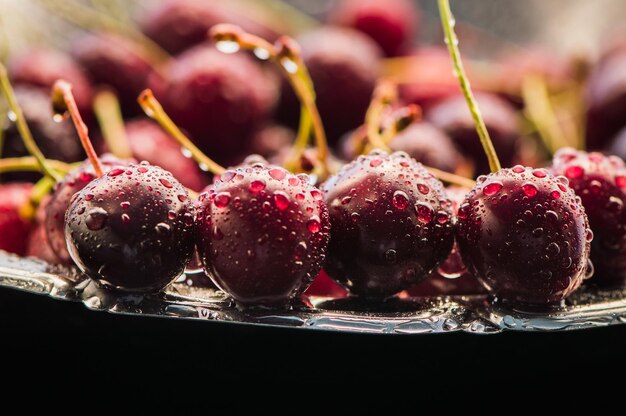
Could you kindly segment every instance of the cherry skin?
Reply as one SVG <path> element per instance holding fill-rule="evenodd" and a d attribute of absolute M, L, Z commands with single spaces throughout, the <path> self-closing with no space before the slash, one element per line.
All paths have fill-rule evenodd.
<path fill-rule="evenodd" d="M 67 162 L 76 162 L 84 159 L 84 154 L 75 130 L 67 123 L 56 123 L 53 119 L 53 114 L 50 102 L 49 92 L 44 92 L 39 89 L 18 84 L 15 88 L 15 94 L 34 139 L 42 152 L 47 158 Z M 4 145 L 2 153 L 3 157 L 20 157 L 29 155 L 15 123 L 10 123 L 4 133 Z M 35 181 L 41 178 L 41 174 L 29 172 L 11 172 L 0 175 L 3 181 Z"/>
<path fill-rule="evenodd" d="M 189 133 L 195 144 L 218 163 L 228 163 L 248 146 L 248 141 L 257 126 L 263 123 L 272 111 L 277 99 L 277 78 L 267 73 L 251 58 L 243 54 L 226 55 L 209 46 L 198 46 L 183 53 L 168 68 L 164 84 L 156 87 L 154 93 L 175 123 Z"/>
<path fill-rule="evenodd" d="M 61 264 L 72 265 L 72 261 L 68 251 L 65 236 L 65 218 L 72 196 L 81 190 L 97 177 L 90 161 L 86 160 L 83 164 L 70 172 L 63 179 L 57 183 L 49 201 L 46 205 L 46 216 L 44 221 L 48 243 Z M 111 155 L 105 154 L 100 159 L 104 170 L 107 171 L 114 167 L 125 167 L 129 162 L 120 160 Z"/>
<path fill-rule="evenodd" d="M 335 24 L 353 28 L 369 36 L 380 46 L 387 56 L 400 56 L 408 50 L 418 29 L 420 15 L 415 3 L 409 0 L 389 0 L 382 2 L 375 0 L 343 0 L 331 14 L 329 21 Z"/>
<path fill-rule="evenodd" d="M 155 9 L 148 13 L 141 23 L 142 31 L 149 37 L 171 54 L 176 55 L 192 47 L 206 42 L 209 29 L 215 25 L 222 23 L 231 23 L 243 28 L 245 31 L 269 40 L 275 40 L 278 35 L 272 29 L 237 12 L 228 6 L 228 2 L 204 2 L 193 0 L 170 0 L 158 5 Z"/>
<path fill-rule="evenodd" d="M 429 277 L 406 291 L 407 296 L 426 296 L 449 295 L 472 295 L 485 293 L 485 289 L 475 277 L 468 272 L 467 268 L 463 262 L 456 241 L 449 255 L 437 268 Z M 455 216 L 455 221 L 460 206 L 463 202 L 470 189 L 454 186 L 446 188 L 446 192 L 452 203 L 453 212 Z"/>
<path fill-rule="evenodd" d="M 87 76 L 78 63 L 68 55 L 58 50 L 50 49 L 33 49 L 17 55 L 9 63 L 9 75 L 14 85 L 25 85 L 40 88 L 48 97 L 53 84 L 59 79 L 65 79 L 73 85 L 73 91 L 78 108 L 85 121 L 91 121 L 91 104 L 93 93 L 92 87 Z"/>
<path fill-rule="evenodd" d="M 109 33 L 100 33 L 83 36 L 72 48 L 72 54 L 82 66 L 93 83 L 97 85 L 106 85 L 114 90 L 120 102 L 123 114 L 127 117 L 142 114 L 141 110 L 137 102 L 137 97 L 141 91 L 148 87 L 148 79 L 153 69 L 143 54 L 139 46 L 126 38 Z"/>
<path fill-rule="evenodd" d="M 20 255 L 24 255 L 27 247 L 27 238 L 32 227 L 31 223 L 21 217 L 19 211 L 21 206 L 28 203 L 32 189 L 32 184 L 28 183 L 13 183 L 11 184 L 0 185 L 0 249 L 12 253 Z"/>
<path fill-rule="evenodd" d="M 310 184 L 306 175 L 294 175 L 281 168 L 261 163 L 243 165 L 225 172 L 208 191 L 200 196 L 196 222 L 198 230 L 198 252 L 205 270 L 217 286 L 229 294 L 239 303 L 245 305 L 286 305 L 306 289 L 320 270 L 326 254 L 330 226 L 327 208 L 324 204 L 321 191 Z"/>
<path fill-rule="evenodd" d="M 478 136 L 476 132 L 476 128 L 463 95 L 457 94 L 442 101 L 428 110 L 426 114 L 426 119 L 448 134 L 462 153 L 475 162 L 475 173 L 480 174 L 485 174 L 489 172 L 489 166 Z M 493 94 L 481 93 L 475 95 L 495 149 L 503 165 L 508 166 L 512 165 L 516 152 L 516 146 L 520 135 L 518 117 L 513 106 L 505 100 Z"/>
<path fill-rule="evenodd" d="M 626 201 L 626 167 L 621 159 L 614 156 L 606 156 L 595 152 L 589 153 L 568 148 L 563 148 L 555 154 L 551 169 L 553 173 L 566 176 L 569 180 L 569 185 L 581 199 L 590 223 L 594 238 L 591 244 L 591 259 L 595 269 L 594 277 L 588 282 L 605 286 L 620 286 L 626 284 L 626 209 L 624 205 Z"/>
<path fill-rule="evenodd" d="M 330 144 L 335 145 L 342 135 L 358 127 L 363 122 L 379 72 L 382 51 L 370 38 L 354 30 L 335 27 L 325 27 L 305 33 L 297 38 L 302 50 L 302 58 L 311 76 L 317 97 L 316 101 Z M 287 82 L 283 82 L 279 118 L 292 128 L 297 125 L 300 107 L 295 96 Z"/>
<path fill-rule="evenodd" d="M 440 181 L 436 179 L 420 164 L 409 158 L 405 153 L 397 152 L 390 155 L 375 151 L 346 165 L 323 185 L 324 197 L 329 207 L 332 235 L 325 271 L 334 279 L 346 287 L 353 295 L 379 299 L 389 297 L 417 283 L 431 273 L 449 254 L 453 244 L 453 237 L 451 204 Z"/>
<path fill-rule="evenodd" d="M 28 237 L 25 255 L 30 257 L 34 257 L 52 264 L 58 264 L 59 260 L 52 250 L 47 240 L 45 221 L 46 215 L 46 208 L 51 196 L 47 196 L 42 200 L 37 209 L 34 222 L 32 226 L 33 227 Z"/>
<path fill-rule="evenodd" d="M 184 187 L 168 172 L 159 167 L 143 162 L 109 170 L 104 176 L 94 180 L 73 197 L 66 215 L 65 233 L 70 254 L 79 269 L 103 287 L 128 291 L 158 291 L 182 274 L 193 254 L 194 244 L 194 208 Z"/>
<path fill-rule="evenodd" d="M 526 168 L 518 165 L 479 178 L 477 185 L 472 189 L 459 209 L 456 236 L 463 261 L 471 272 L 499 299 L 513 303 L 545 306 L 559 303 L 579 287 L 585 277 L 588 265 L 590 242 L 593 236 L 583 207 L 573 190 L 567 186 L 568 180 L 564 177 L 555 177 L 544 169 Z"/>

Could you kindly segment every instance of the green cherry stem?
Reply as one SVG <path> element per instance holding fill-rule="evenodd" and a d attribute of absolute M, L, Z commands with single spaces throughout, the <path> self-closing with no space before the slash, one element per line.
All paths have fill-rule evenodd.
<path fill-rule="evenodd" d="M 455 21 L 450 9 L 449 0 L 438 0 L 440 15 L 446 43 L 451 57 L 454 69 L 454 73 L 458 80 L 460 87 L 468 105 L 471 114 L 474 121 L 479 138 L 488 160 L 491 172 L 495 172 L 501 170 L 501 165 L 496 153 L 477 103 L 472 92 L 470 84 L 464 69 L 458 44 L 458 39 L 454 31 Z"/>
<path fill-rule="evenodd" d="M 397 88 L 396 84 L 388 80 L 383 79 L 378 81 L 373 94 L 372 99 L 366 113 L 365 120 L 365 124 L 368 144 L 367 149 L 377 148 L 387 152 L 391 152 L 381 134 L 382 119 L 385 112 L 397 98 Z"/>
<path fill-rule="evenodd" d="M 132 158 L 132 151 L 128 142 L 124 123 L 118 99 L 114 93 L 108 89 L 103 89 L 96 94 L 93 104 L 94 111 L 105 141 L 110 151 L 116 156 L 121 159 L 128 159 Z"/>
<path fill-rule="evenodd" d="M 6 67 L 0 62 L 0 87 L 8 103 L 9 109 L 16 124 L 19 133 L 27 150 L 38 162 L 40 171 L 56 181 L 62 179 L 56 172 L 47 165 L 45 158 L 35 141 L 29 128 L 20 106 L 16 98 L 15 93 L 9 80 Z"/>
<path fill-rule="evenodd" d="M 57 80 L 53 86 L 51 95 L 53 108 L 56 117 L 64 117 L 68 112 L 71 117 L 83 148 L 94 168 L 95 173 L 97 177 L 101 177 L 103 173 L 102 165 L 92 144 L 88 134 L 88 129 L 82 118 L 78 109 L 72 92 L 72 88 L 71 84 L 64 80 Z"/>
<path fill-rule="evenodd" d="M 24 157 L 8 158 L 0 159 L 0 173 L 22 171 L 37 172 L 41 172 L 41 168 L 37 158 L 30 156 Z M 66 174 L 72 169 L 72 165 L 60 161 L 52 160 L 46 160 L 47 165 L 58 174 Z"/>
<path fill-rule="evenodd" d="M 206 166 L 210 172 L 216 175 L 221 175 L 225 170 L 224 168 L 212 160 L 193 144 L 191 140 L 180 130 L 163 109 L 162 106 L 154 96 L 150 89 L 146 89 L 140 93 L 137 101 L 147 116 L 154 120 L 184 148 L 188 150 L 196 163 Z"/>

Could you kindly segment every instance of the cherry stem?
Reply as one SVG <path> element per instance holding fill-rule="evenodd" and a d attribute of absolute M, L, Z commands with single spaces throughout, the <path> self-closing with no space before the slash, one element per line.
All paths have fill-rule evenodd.
<path fill-rule="evenodd" d="M 20 106 L 16 98 L 15 93 L 9 80 L 6 67 L 0 62 L 0 87 L 8 103 L 8 105 L 13 117 L 20 135 L 28 152 L 38 161 L 40 171 L 56 181 L 62 178 L 46 164 L 45 158 L 35 141 L 29 128 Z"/>
<path fill-rule="evenodd" d="M 24 171 L 35 172 L 41 172 L 41 168 L 37 158 L 30 156 L 24 157 L 8 158 L 0 159 L 0 173 Z M 53 170 L 61 174 L 66 174 L 72 169 L 72 165 L 60 161 L 52 160 L 46 160 L 46 164 Z"/>
<path fill-rule="evenodd" d="M 132 158 L 132 151 L 128 142 L 124 123 L 119 102 L 115 94 L 110 89 L 103 89 L 95 96 L 93 105 L 95 114 L 97 119 L 105 141 L 110 151 L 116 156 L 121 159 L 128 159 Z"/>
<path fill-rule="evenodd" d="M 454 31 L 455 21 L 450 9 L 449 0 L 438 0 L 438 4 L 440 12 L 441 22 L 445 36 L 445 40 L 453 63 L 454 70 L 454 74 L 458 79 L 460 87 L 468 105 L 472 117 L 476 126 L 476 130 L 488 160 L 491 172 L 495 172 L 501 170 L 501 165 L 481 114 L 480 110 L 472 92 L 470 84 L 464 69 L 458 44 L 458 39 Z"/>
<path fill-rule="evenodd" d="M 210 29 L 209 36 L 215 43 L 217 48 L 224 53 L 235 53 L 241 49 L 251 51 L 259 60 L 270 60 L 277 64 L 289 82 L 301 104 L 301 112 L 300 125 L 293 153 L 289 159 L 288 164 L 297 164 L 308 142 L 311 127 L 316 141 L 317 157 L 324 175 L 329 172 L 328 161 L 329 151 L 326 136 L 321 118 L 316 103 L 316 97 L 311 77 L 301 57 L 299 45 L 291 38 L 283 36 L 273 45 L 264 39 L 246 32 L 238 26 L 227 24 L 219 24 Z"/>
<path fill-rule="evenodd" d="M 465 177 L 441 170 L 428 166 L 424 166 L 431 174 L 443 182 L 471 189 L 477 184 L 474 180 Z"/>
<path fill-rule="evenodd" d="M 53 108 L 56 117 L 62 117 L 69 113 L 71 117 L 83 147 L 94 169 L 96 176 L 100 178 L 103 174 L 103 169 L 100 161 L 89 137 L 88 133 L 88 129 L 86 125 L 83 121 L 77 106 L 72 92 L 72 88 L 71 84 L 64 80 L 57 80 L 53 86 L 51 96 Z"/>
<path fill-rule="evenodd" d="M 147 116 L 154 120 L 184 148 L 188 150 L 191 154 L 193 159 L 199 164 L 207 167 L 209 171 L 216 175 L 220 175 L 226 170 L 207 156 L 198 148 L 191 141 L 176 125 L 166 113 L 149 88 L 140 93 L 137 101 Z"/>
<path fill-rule="evenodd" d="M 395 136 L 406 128 L 421 116 L 421 108 L 413 104 L 397 110 L 392 123 L 384 129 L 381 134 L 381 141 L 387 146 Z"/>
<path fill-rule="evenodd" d="M 373 94 L 372 99 L 368 108 L 365 119 L 367 139 L 371 147 L 389 152 L 390 150 L 382 136 L 381 131 L 382 119 L 386 110 L 390 109 L 391 104 L 397 99 L 397 88 L 396 84 L 388 80 L 383 79 L 378 81 Z"/>
<path fill-rule="evenodd" d="M 8 115 L 6 111 L 2 110 L 1 112 L 0 110 L 0 158 L 1 160 L 3 154 L 5 137 L 6 123 L 7 117 Z"/>

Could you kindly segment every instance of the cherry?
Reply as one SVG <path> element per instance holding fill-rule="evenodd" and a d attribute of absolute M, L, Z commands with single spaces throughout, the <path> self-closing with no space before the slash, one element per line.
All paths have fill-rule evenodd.
<path fill-rule="evenodd" d="M 45 221 L 46 217 L 46 207 L 49 201 L 49 197 L 46 197 L 39 205 L 36 212 L 35 220 L 32 227 L 32 230 L 28 236 L 27 241 L 25 255 L 30 257 L 34 257 L 52 264 L 56 264 L 60 262 L 57 256 L 56 256 L 47 240 Z"/>
<path fill-rule="evenodd" d="M 257 154 L 269 160 L 281 153 L 286 149 L 289 150 L 297 134 L 290 128 L 277 124 L 268 124 L 257 129 L 250 140 L 250 143 L 246 155 Z"/>
<path fill-rule="evenodd" d="M 619 157 L 623 160 L 626 160 L 626 127 L 619 132 L 611 142 L 606 151 L 606 153 L 610 155 L 614 155 Z"/>
<path fill-rule="evenodd" d="M 73 197 L 66 214 L 65 233 L 70 254 L 79 269 L 104 287 L 129 291 L 158 291 L 182 274 L 193 253 L 194 243 L 194 210 L 186 189 L 168 172 L 158 167 L 143 162 L 113 169 L 101 177 L 95 179 Z"/>
<path fill-rule="evenodd" d="M 15 85 L 26 85 L 41 88 L 47 95 L 57 79 L 64 78 L 71 82 L 74 88 L 77 106 L 88 120 L 91 113 L 91 102 L 93 93 L 91 85 L 86 75 L 78 63 L 68 55 L 57 50 L 49 49 L 33 49 L 18 55 L 11 60 L 9 67 L 9 75 Z"/>
<path fill-rule="evenodd" d="M 594 238 L 591 244 L 591 259 L 595 268 L 595 277 L 589 282 L 601 285 L 608 286 L 623 285 L 626 281 L 626 210 L 623 206 L 626 202 L 626 167 L 621 159 L 614 156 L 606 156 L 595 152 L 589 153 L 568 148 L 563 148 L 555 154 L 551 169 L 553 173 L 566 176 L 569 180 L 569 185 L 581 199 L 590 223 Z"/>
<path fill-rule="evenodd" d="M 78 137 L 72 128 L 68 125 L 54 122 L 52 110 L 50 107 L 49 94 L 32 87 L 24 86 L 16 86 L 15 92 L 16 97 L 22 109 L 36 143 L 49 158 L 66 162 L 75 162 L 81 160 L 84 156 Z M 21 157 L 29 154 L 15 124 L 11 124 L 4 132 L 4 145 L 2 153 L 3 157 Z M 2 174 L 2 179 L 8 181 L 21 180 L 34 181 L 42 176 L 36 173 L 12 172 Z"/>
<path fill-rule="evenodd" d="M 329 206 L 332 236 L 325 270 L 330 276 L 343 285 L 354 295 L 370 298 L 387 298 L 422 280 L 438 266 L 449 254 L 453 244 L 452 212 L 442 184 L 420 164 L 411 159 L 403 151 L 389 155 L 376 151 L 346 165 L 323 185 L 324 198 Z"/>
<path fill-rule="evenodd" d="M 68 252 L 64 229 L 66 212 L 70 204 L 72 196 L 83 189 L 92 181 L 96 178 L 96 174 L 90 161 L 86 160 L 83 164 L 66 175 L 62 180 L 57 183 L 49 201 L 46 207 L 46 217 L 44 222 L 46 231 L 47 240 L 53 252 L 57 257 L 60 263 L 67 264 L 71 264 L 72 260 Z M 103 155 L 100 159 L 101 163 L 105 169 L 107 171 L 113 168 L 124 168 L 129 162 L 120 160 L 111 155 Z"/>
<path fill-rule="evenodd" d="M 155 123 L 149 120 L 139 119 L 126 123 L 125 127 L 127 138 L 129 144 L 134 158 L 140 161 L 144 160 L 149 162 L 171 172 L 184 186 L 195 191 L 199 191 L 207 185 L 207 177 L 201 171 L 196 163 L 190 158 L 184 155 L 179 144 Z"/>
<path fill-rule="evenodd" d="M 489 175 L 480 177 L 476 187 L 472 189 L 459 209 L 456 237 L 463 260 L 471 272 L 491 291 L 504 300 L 527 304 L 546 304 L 557 303 L 573 292 L 582 282 L 586 272 L 592 235 L 585 211 L 565 177 L 555 177 L 545 170 L 516 166 L 509 169 L 503 169 Z"/>
<path fill-rule="evenodd" d="M 326 253 L 330 226 L 327 208 L 323 201 L 321 191 L 310 184 L 307 175 L 294 175 L 281 168 L 261 163 L 244 165 L 225 171 L 209 190 L 200 196 L 196 222 L 198 230 L 198 252 L 206 272 L 217 286 L 232 296 L 237 302 L 247 305 L 285 305 L 304 291 L 321 269 Z"/>
<path fill-rule="evenodd" d="M 587 108 L 586 131 L 586 145 L 589 150 L 598 150 L 604 148 L 626 124 L 626 113 L 624 109 L 626 105 L 626 52 L 617 52 L 606 57 L 591 71 L 586 85 L 585 98 Z"/>
<path fill-rule="evenodd" d="M 375 0 L 343 0 L 331 13 L 330 22 L 355 29 L 369 36 L 380 46 L 387 56 L 397 56 L 405 53 L 413 40 L 418 28 L 420 15 L 415 3 L 409 0 L 393 0 L 382 2 Z"/>
<path fill-rule="evenodd" d="M 182 54 L 168 69 L 164 86 L 155 89 L 155 94 L 176 124 L 188 131 L 200 149 L 214 157 L 219 162 L 227 162 L 248 146 L 247 141 L 257 125 L 264 121 L 272 111 L 276 98 L 274 79 L 264 72 L 259 65 L 243 54 L 225 55 L 208 46 L 198 46 Z"/>
<path fill-rule="evenodd" d="M 111 33 L 99 33 L 82 37 L 73 47 L 72 51 L 73 55 L 82 66 L 93 83 L 106 85 L 112 88 L 119 98 L 124 115 L 128 117 L 139 114 L 141 110 L 136 102 L 136 98 L 142 90 L 148 86 L 148 78 L 152 71 L 152 66 L 139 46 L 128 39 Z"/>
<path fill-rule="evenodd" d="M 317 97 L 317 105 L 325 126 L 330 145 L 335 145 L 343 134 L 358 127 L 364 119 L 379 71 L 381 52 L 377 45 L 366 36 L 354 30 L 329 27 L 325 27 L 304 34 L 296 38 L 302 49 L 302 58 L 310 73 Z M 279 117 L 292 127 L 296 122 L 299 108 L 296 104 L 295 97 L 287 87 L 287 83 L 283 83 Z"/>
<path fill-rule="evenodd" d="M 477 279 L 468 272 L 466 267 L 462 260 L 456 241 L 450 254 L 437 268 L 429 277 L 406 291 L 408 296 L 425 296 L 448 295 L 469 295 L 480 294 L 486 292 L 484 288 Z M 470 189 L 454 186 L 446 188 L 446 192 L 452 203 L 452 208 L 456 218 L 458 210 Z"/>
<path fill-rule="evenodd" d="M 183 51 L 206 41 L 206 34 L 211 27 L 219 23 L 227 22 L 236 24 L 250 32 L 265 38 L 276 39 L 276 33 L 270 28 L 237 13 L 224 2 L 200 2 L 193 0 L 169 0 L 155 8 L 142 22 L 142 29 L 144 33 L 171 54 L 178 54 Z"/>
<path fill-rule="evenodd" d="M 32 184 L 28 183 L 14 183 L 8 184 L 0 185 L 0 250 L 6 251 L 20 255 L 25 255 L 27 244 L 27 239 L 32 226 L 31 222 L 24 219 L 20 214 L 20 209 L 24 204 L 28 203 L 32 189 Z"/>
<path fill-rule="evenodd" d="M 304 293 L 303 296 L 314 297 L 326 297 L 336 299 L 344 298 L 348 296 L 348 291 L 337 283 L 322 269 L 313 282 Z"/>
<path fill-rule="evenodd" d="M 489 172 L 489 167 L 481 146 L 470 112 L 462 95 L 458 94 L 442 101 L 426 112 L 426 119 L 449 135 L 461 151 L 474 161 L 476 173 L 481 174 Z M 484 121 L 492 139 L 496 151 L 503 164 L 509 166 L 513 163 L 516 151 L 516 144 L 520 134 L 517 114 L 511 104 L 496 95 L 484 93 L 476 94 L 476 99 L 481 110 Z"/>

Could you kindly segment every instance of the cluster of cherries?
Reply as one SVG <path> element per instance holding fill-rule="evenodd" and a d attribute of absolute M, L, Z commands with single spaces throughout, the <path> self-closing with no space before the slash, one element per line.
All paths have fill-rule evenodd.
<path fill-rule="evenodd" d="M 445 89 L 410 88 L 377 81 L 381 57 L 407 54 L 419 12 L 407 1 L 348 0 L 328 17 L 337 26 L 315 29 L 294 41 L 257 22 L 242 17 L 225 7 L 184 0 L 171 0 L 146 19 L 142 32 L 166 52 L 166 59 L 118 35 L 97 34 L 80 41 L 73 59 L 54 51 L 36 51 L 13 62 L 7 74 L 2 67 L 2 84 L 15 124 L 6 129 L 0 171 L 4 181 L 36 180 L 35 170 L 45 175 L 36 185 L 21 181 L 0 185 L 0 249 L 75 266 L 100 285 L 112 290 L 150 292 L 161 290 L 183 274 L 196 254 L 211 281 L 242 305 L 289 305 L 316 280 L 331 279 L 354 296 L 381 301 L 409 289 L 409 294 L 434 293 L 422 285 L 453 280 L 467 282 L 472 292 L 486 289 L 503 301 L 535 305 L 558 305 L 596 271 L 592 282 L 605 286 L 622 286 L 626 281 L 626 167 L 619 157 L 565 148 L 555 154 L 551 166 L 536 169 L 516 164 L 519 129 L 514 98 L 487 93 L 466 97 Z M 437 51 L 419 51 L 414 56 L 452 74 L 450 63 Z M 445 172 L 462 170 L 464 154 L 478 177 L 475 183 Z M 121 110 L 107 103 L 107 91 L 93 92 L 95 83 L 115 89 Z M 99 158 L 86 131 L 96 118 L 102 123 L 102 139 L 94 138 Z M 485 134 L 467 109 L 466 98 L 482 109 Z M 159 124 L 141 118 L 124 123 L 110 118 L 112 109 L 130 119 L 143 111 Z M 286 125 L 298 125 L 298 132 L 265 121 L 273 109 Z M 347 162 L 343 165 L 329 153 L 328 144 Z M 60 121 L 69 113 L 77 131 Z M 609 53 L 622 57 L 626 48 L 615 47 Z M 48 90 L 52 89 L 53 114 L 49 114 Z M 450 37 L 447 42 L 454 57 L 456 44 Z M 66 164 L 84 157 L 89 159 L 77 166 Z M 419 120 L 419 109 L 411 104 L 419 104 L 427 121 Z M 307 147 L 310 134 L 316 138 L 315 147 Z M 209 31 L 215 47 L 204 44 Z M 607 115 L 593 107 L 594 118 Z M 441 180 L 462 186 L 445 188 Z M 507 167 L 501 169 L 493 148 Z M 596 85 L 595 100 L 605 89 Z M 234 20 L 239 26 L 217 24 Z"/>

